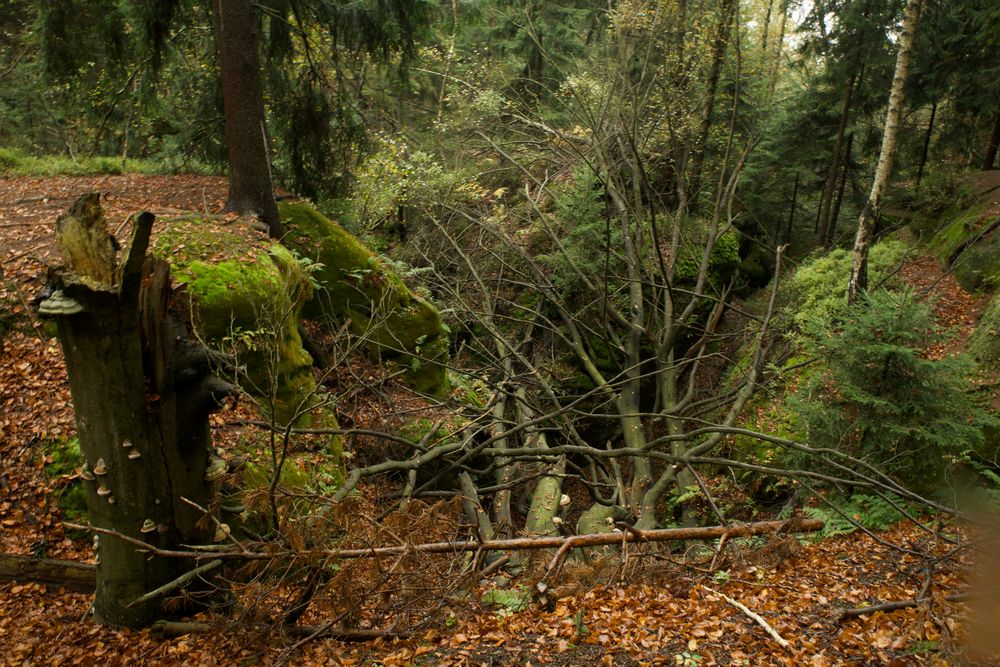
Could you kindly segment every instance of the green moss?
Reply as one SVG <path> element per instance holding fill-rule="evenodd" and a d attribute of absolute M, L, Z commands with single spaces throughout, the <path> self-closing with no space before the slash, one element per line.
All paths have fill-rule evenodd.
<path fill-rule="evenodd" d="M 293 457 L 282 466 L 279 481 L 280 486 L 288 490 L 301 492 L 308 489 L 313 476 L 307 472 L 305 463 L 299 459 Z M 253 463 L 248 463 L 243 473 L 242 480 L 244 489 L 262 490 L 268 489 L 272 481 L 274 468 L 272 466 Z"/>
<path fill-rule="evenodd" d="M 311 295 L 311 285 L 303 268 L 287 248 L 253 236 L 246 235 L 209 217 L 189 216 L 168 221 L 168 226 L 158 234 L 153 246 L 153 253 L 171 262 L 173 278 L 185 285 L 195 304 L 195 320 L 201 334 L 211 346 L 233 353 L 242 367 L 241 386 L 282 424 L 293 422 L 302 427 L 318 426 L 337 428 L 336 419 L 328 407 L 306 412 L 307 407 L 318 402 L 320 392 L 312 373 L 312 359 L 303 347 L 297 326 L 299 310 Z M 333 436 L 329 442 L 329 454 L 339 457 L 342 449 L 341 439 Z"/>
<path fill-rule="evenodd" d="M 1000 361 L 1000 290 L 992 296 L 978 325 L 968 341 L 968 352 L 976 358 L 981 364 L 990 364 Z"/>
<path fill-rule="evenodd" d="M 279 488 L 287 493 L 278 493 L 276 498 L 282 523 L 289 521 L 308 521 L 316 510 L 314 494 L 330 495 L 343 483 L 344 478 L 339 458 L 330 455 L 320 459 L 291 456 L 282 465 L 278 483 Z M 244 525 L 257 532 L 267 532 L 272 527 L 268 520 L 271 510 L 268 501 L 268 492 L 272 481 L 274 468 L 270 464 L 248 463 L 242 473 L 241 493 L 246 510 L 242 518 Z"/>
<path fill-rule="evenodd" d="M 320 287 L 306 303 L 303 312 L 309 318 L 331 318 L 336 321 L 349 321 L 352 333 L 365 339 L 368 351 L 380 358 L 397 361 L 409 367 L 404 380 L 416 390 L 440 395 L 448 391 L 446 367 L 449 343 L 447 331 L 436 308 L 410 291 L 398 276 L 356 238 L 304 202 L 281 202 L 279 207 L 287 232 L 284 243 L 320 266 L 312 275 Z"/>
<path fill-rule="evenodd" d="M 960 208 L 950 210 L 945 213 L 941 220 L 941 226 L 931 239 L 928 245 L 929 250 L 945 262 L 950 262 L 954 253 L 967 238 L 976 233 L 982 222 L 984 205 L 964 209 Z"/>
<path fill-rule="evenodd" d="M 87 496 L 84 484 L 80 479 L 70 479 L 82 465 L 84 461 L 78 438 L 73 438 L 64 442 L 55 442 L 47 444 L 44 448 L 47 462 L 45 468 L 46 475 L 57 483 L 53 484 L 58 490 L 58 504 L 63 513 L 64 519 L 74 521 L 87 517 Z"/>
<path fill-rule="evenodd" d="M 715 244 L 709 259 L 709 284 L 721 287 L 725 285 L 736 271 L 740 268 L 741 261 L 739 255 L 739 241 L 735 231 L 729 231 L 722 235 Z M 694 231 L 691 235 L 692 241 L 679 254 L 675 267 L 675 281 L 679 283 L 696 281 L 698 276 L 704 250 L 704 242 L 700 239 L 706 233 Z"/>
<path fill-rule="evenodd" d="M 453 389 L 450 397 L 462 404 L 475 408 L 484 408 L 490 399 L 492 392 L 484 380 L 474 376 L 455 372 L 449 372 L 449 382 Z"/>
<path fill-rule="evenodd" d="M 971 291 L 995 289 L 1000 286 L 1000 233 L 995 232 L 977 241 L 964 250 L 956 259 L 954 263 L 954 273 L 956 278 L 965 289 Z"/>
<path fill-rule="evenodd" d="M 825 254 L 812 257 L 799 267 L 789 281 L 790 303 L 794 304 L 793 322 L 801 329 L 810 323 L 835 316 L 845 311 L 847 287 L 851 269 L 851 255 L 846 249 L 835 249 Z M 869 258 L 869 284 L 877 285 L 896 268 L 909 251 L 908 245 L 896 240 L 886 240 L 872 246 Z"/>

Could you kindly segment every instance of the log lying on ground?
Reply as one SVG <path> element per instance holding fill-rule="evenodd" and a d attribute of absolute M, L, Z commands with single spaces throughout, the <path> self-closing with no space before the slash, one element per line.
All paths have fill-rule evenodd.
<path fill-rule="evenodd" d="M 38 583 L 57 586 L 76 592 L 93 593 L 95 589 L 96 566 L 77 562 L 10 554 L 0 554 L 0 581 L 11 581 L 19 583 Z"/>
<path fill-rule="evenodd" d="M 837 610 L 833 615 L 833 621 L 838 622 L 848 619 L 880 612 L 888 612 L 920 605 L 934 601 L 933 597 L 920 597 L 915 599 L 907 600 L 893 601 L 875 604 L 865 607 L 850 608 Z M 967 592 L 947 595 L 940 598 L 947 602 L 961 602 L 970 600 L 976 596 L 976 592 Z"/>
<path fill-rule="evenodd" d="M 382 638 L 405 638 L 410 635 L 404 631 L 395 632 L 373 629 L 361 629 L 349 630 L 333 628 L 325 628 L 321 626 L 296 626 L 281 626 L 282 630 L 289 635 L 297 637 L 324 638 L 347 642 L 364 642 Z M 151 627 L 152 632 L 168 637 L 172 637 L 209 632 L 220 627 L 212 624 L 199 622 L 156 621 Z"/>
<path fill-rule="evenodd" d="M 408 552 L 425 553 L 429 554 L 477 551 L 531 550 L 559 548 L 577 548 L 639 542 L 652 542 L 718 538 L 725 535 L 729 538 L 775 533 L 814 532 L 823 529 L 824 522 L 813 519 L 795 519 L 787 521 L 758 522 L 738 525 L 642 530 L 632 529 L 622 532 L 599 533 L 564 537 L 533 537 L 479 541 L 463 541 L 428 543 L 402 546 L 336 550 L 328 552 L 329 557 L 345 559 L 387 555 L 401 555 Z"/>
<path fill-rule="evenodd" d="M 820 531 L 825 523 L 819 520 L 794 518 L 786 521 L 772 521 L 723 526 L 642 530 L 630 528 L 626 531 L 558 537 L 531 537 L 495 540 L 473 541 L 468 540 L 352 549 L 306 550 L 282 554 L 271 551 L 265 553 L 248 550 L 230 551 L 211 551 L 210 558 L 245 560 L 271 560 L 283 555 L 307 557 L 320 556 L 332 559 L 353 559 L 382 556 L 397 556 L 409 553 L 441 554 L 482 551 L 564 549 L 641 542 L 655 542 L 677 540 L 713 539 L 725 536 L 730 538 L 778 533 L 782 534 Z M 100 527 L 75 524 L 66 522 L 65 526 L 114 536 L 137 547 L 136 551 L 166 557 L 191 558 L 207 558 L 205 551 L 157 549 L 141 541 Z"/>

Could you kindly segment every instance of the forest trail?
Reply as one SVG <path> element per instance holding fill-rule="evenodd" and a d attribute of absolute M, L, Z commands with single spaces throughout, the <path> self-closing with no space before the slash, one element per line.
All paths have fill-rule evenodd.
<path fill-rule="evenodd" d="M 603 664 L 612 665 L 712 665 L 961 664 L 960 646 L 968 634 L 969 603 L 945 601 L 945 596 L 968 591 L 969 549 L 955 561 L 919 560 L 905 549 L 943 556 L 955 547 L 912 524 L 899 524 L 875 538 L 857 533 L 804 544 L 775 538 L 759 549 L 730 544 L 712 572 L 712 552 L 682 561 L 680 555 L 643 559 L 630 558 L 614 566 L 569 568 L 553 591 L 558 599 L 549 611 L 532 605 L 515 579 L 503 604 L 480 604 L 483 582 L 466 600 L 442 599 L 436 626 L 414 628 L 411 638 L 353 645 L 318 639 L 289 654 L 282 649 L 296 641 L 254 625 L 226 627 L 226 619 L 208 617 L 219 629 L 200 635 L 165 638 L 146 632 L 116 631 L 84 622 L 91 597 L 34 584 L 0 583 L 0 664 L 87 664 L 97 659 L 112 664 L 269 664 L 288 659 L 288 664 L 399 665 Z M 23 327 L 6 337 L 0 367 L 0 551 L 88 561 L 92 557 L 89 539 L 71 539 L 63 529 L 55 495 L 65 479 L 46 478 L 44 442 L 72 437 L 74 430 L 68 387 L 58 344 L 38 327 Z M 225 179 L 199 176 L 103 176 L 99 177 L 0 179 L 0 257 L 4 272 L 0 300 L 22 322 L 52 253 L 54 219 L 80 193 L 91 190 L 102 191 L 113 227 L 141 207 L 163 216 L 191 210 L 218 212 L 225 193 Z M 983 298 L 968 294 L 930 258 L 916 258 L 900 271 L 913 288 L 935 296 L 938 320 L 966 338 L 983 308 Z M 837 609 L 918 597 L 930 571 L 929 604 L 836 621 Z M 785 651 L 754 621 L 710 591 L 720 591 L 762 615 L 792 646 Z M 301 622 L 322 624 L 337 612 L 317 604 Z M 252 622 L 268 621 L 267 609 Z M 950 346 L 928 354 L 951 354 Z"/>

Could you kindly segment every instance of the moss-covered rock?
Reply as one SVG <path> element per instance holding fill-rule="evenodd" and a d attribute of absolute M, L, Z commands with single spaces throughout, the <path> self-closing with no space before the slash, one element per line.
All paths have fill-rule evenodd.
<path fill-rule="evenodd" d="M 954 273 L 956 278 L 963 287 L 970 291 L 995 289 L 1000 286 L 1000 231 L 982 237 L 964 249 L 954 262 Z"/>
<path fill-rule="evenodd" d="M 342 482 L 342 475 L 339 460 L 331 456 L 296 456 L 288 456 L 281 468 L 276 491 L 276 502 L 280 524 L 287 526 L 289 522 L 295 522 L 304 527 L 309 517 L 316 512 L 315 494 L 331 495 Z M 274 467 L 269 463 L 248 463 L 243 470 L 240 489 L 245 510 L 242 517 L 243 525 L 257 532 L 266 532 L 270 529 L 269 519 L 271 511 L 269 492 L 274 475 Z"/>
<path fill-rule="evenodd" d="M 330 318 L 340 322 L 349 321 L 352 333 L 367 340 L 367 349 L 378 357 L 398 362 L 409 368 L 404 378 L 407 384 L 418 391 L 441 395 L 448 391 L 446 367 L 449 351 L 448 332 L 436 308 L 410 291 L 398 276 L 381 262 L 376 255 L 356 238 L 303 201 L 280 202 L 279 209 L 287 231 L 284 243 L 320 265 L 313 277 L 321 286 L 306 303 L 303 313 L 309 318 Z"/>
<path fill-rule="evenodd" d="M 968 350 L 981 364 L 992 364 L 1000 361 L 1000 290 L 992 296 L 992 297 L 976 329 L 968 341 Z"/>
<path fill-rule="evenodd" d="M 244 227 L 206 216 L 188 216 L 167 221 L 154 240 L 153 253 L 169 261 L 174 279 L 185 285 L 195 304 L 193 316 L 200 333 L 209 345 L 235 353 L 241 368 L 240 385 L 283 425 L 294 421 L 297 426 L 337 428 L 337 421 L 330 408 L 308 409 L 321 402 L 322 394 L 312 373 L 312 359 L 303 347 L 297 327 L 299 311 L 310 295 L 310 283 L 301 265 L 288 249 L 249 232 Z M 342 449 L 340 436 L 329 439 L 328 452 L 339 459 Z"/>
<path fill-rule="evenodd" d="M 733 231 L 728 231 L 717 239 L 709 259 L 709 284 L 722 288 L 741 266 L 738 235 Z M 680 252 L 675 267 L 675 281 L 680 283 L 697 281 L 705 245 L 703 238 L 707 236 L 707 230 L 695 228 L 691 235 L 691 241 Z"/>
<path fill-rule="evenodd" d="M 956 208 L 944 213 L 940 228 L 929 242 L 929 249 L 949 266 L 954 266 L 955 277 L 966 290 L 992 289 L 1000 285 L 1000 230 L 987 231 L 996 222 L 996 218 L 985 215 L 985 203 L 967 208 Z"/>

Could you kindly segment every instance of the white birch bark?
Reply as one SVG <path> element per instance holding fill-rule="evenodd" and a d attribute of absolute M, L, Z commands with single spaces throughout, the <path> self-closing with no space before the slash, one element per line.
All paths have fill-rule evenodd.
<path fill-rule="evenodd" d="M 876 221 L 891 171 L 905 99 L 905 84 L 911 60 L 922 0 L 908 0 L 905 9 L 895 71 L 891 89 L 882 144 L 871 191 L 867 202 L 860 215 L 852 259 L 852 269 L 848 286 L 848 304 L 856 302 L 858 293 L 867 289 L 867 274 L 868 254 Z"/>

